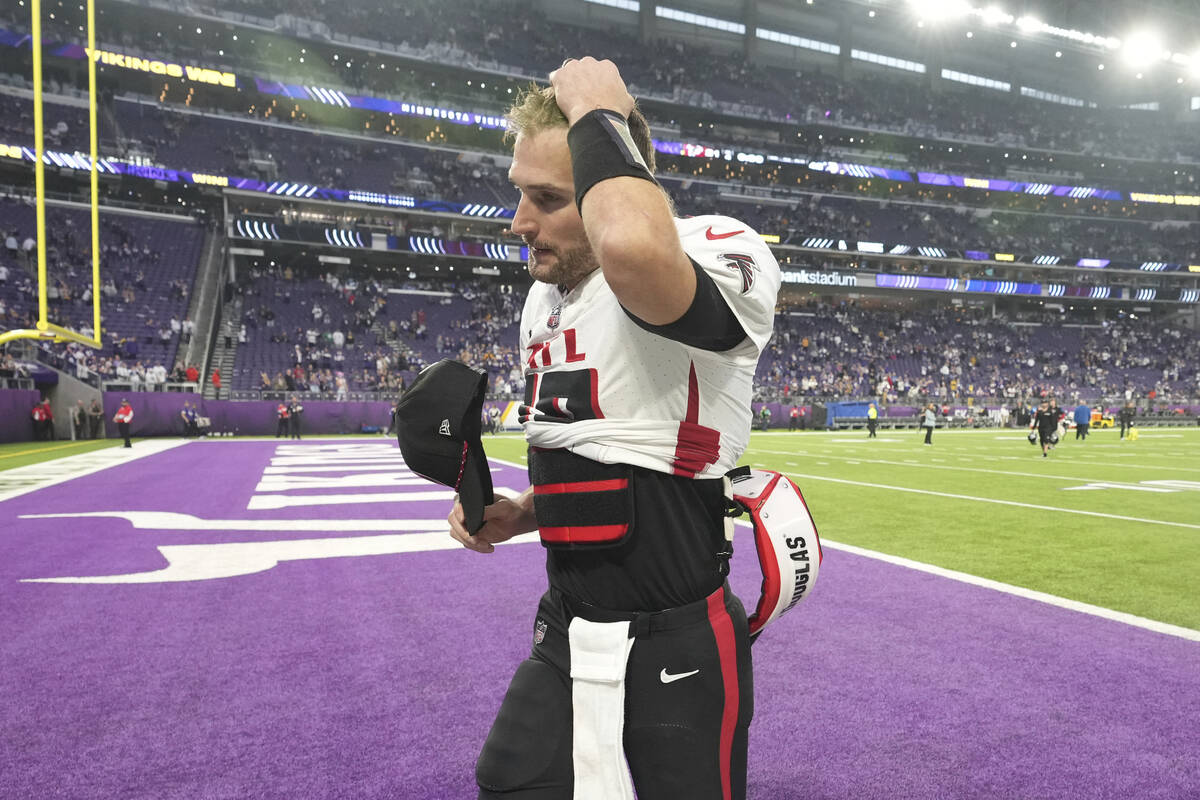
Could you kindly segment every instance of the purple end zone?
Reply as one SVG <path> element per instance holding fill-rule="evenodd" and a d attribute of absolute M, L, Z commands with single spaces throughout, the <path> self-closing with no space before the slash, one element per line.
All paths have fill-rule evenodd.
<path fill-rule="evenodd" d="M 404 549 L 430 539 L 432 526 L 402 526 L 400 520 L 441 520 L 450 506 L 445 499 L 247 509 L 256 494 L 302 498 L 435 491 L 433 485 L 274 488 L 259 486 L 280 442 L 198 442 L 0 504 L 0 671 L 5 681 L 0 797 L 191 798 L 472 798 L 473 763 L 509 679 L 530 646 L 535 602 L 546 584 L 542 549 L 535 543 L 514 543 L 486 557 L 459 549 Z M 1197 671 L 1200 645 L 827 548 L 821 576 L 810 599 L 766 630 L 755 647 L 756 713 L 751 733 L 751 798 L 1184 798 L 1200 796 Z M 125 518 L 21 519 L 22 514 L 163 511 L 209 520 L 281 521 L 282 530 L 137 529 Z M 167 566 L 168 557 L 214 573 L 256 567 L 249 574 L 174 582 L 110 583 L 29 583 L 24 579 L 152 573 Z M 740 538 L 733 583 L 750 606 L 759 581 L 751 543 Z M 347 520 L 397 520 L 396 530 L 287 530 L 286 526 L 347 525 Z M 523 470 L 494 463 L 496 486 L 524 489 Z M 363 473 L 332 471 L 331 482 Z"/>

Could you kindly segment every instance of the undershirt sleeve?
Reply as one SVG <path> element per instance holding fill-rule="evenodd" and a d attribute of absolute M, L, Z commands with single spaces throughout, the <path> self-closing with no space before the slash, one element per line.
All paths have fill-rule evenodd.
<path fill-rule="evenodd" d="M 663 325 L 652 325 L 640 319 L 622 306 L 626 314 L 642 329 L 685 345 L 708 351 L 721 352 L 729 350 L 741 343 L 746 337 L 745 331 L 708 273 L 689 257 L 696 275 L 696 291 L 691 306 L 677 321 Z"/>

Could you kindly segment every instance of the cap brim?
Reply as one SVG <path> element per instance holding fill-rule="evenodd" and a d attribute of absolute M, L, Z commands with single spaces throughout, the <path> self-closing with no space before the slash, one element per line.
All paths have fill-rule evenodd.
<path fill-rule="evenodd" d="M 474 442 L 469 445 L 461 479 L 457 488 L 460 502 L 464 511 L 465 525 L 468 531 L 473 534 L 483 526 L 485 507 L 494 503 L 494 495 L 490 469 L 481 443 Z"/>

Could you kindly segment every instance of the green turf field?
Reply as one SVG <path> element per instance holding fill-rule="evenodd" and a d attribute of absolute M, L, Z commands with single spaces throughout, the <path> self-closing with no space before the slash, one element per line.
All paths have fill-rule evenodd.
<path fill-rule="evenodd" d="M 35 442 L 25 442 L 0 444 L 0 471 L 107 448 L 122 445 L 122 439 L 100 439 L 95 440 Z"/>
<path fill-rule="evenodd" d="M 1117 430 L 1099 430 L 1080 443 L 1071 434 L 1045 459 L 1020 430 L 936 431 L 932 446 L 923 445 L 921 431 L 881 431 L 877 439 L 868 439 L 865 432 L 755 432 L 743 463 L 785 471 L 801 486 L 823 538 L 1185 627 L 1200 630 L 1200 594 L 1195 588 L 1200 570 L 1200 428 L 1142 428 L 1137 441 L 1119 441 Z M 119 445 L 120 439 L 77 442 L 47 442 L 0 445 L 0 470 Z M 526 444 L 518 434 L 484 437 L 490 457 L 523 464 Z"/>
<path fill-rule="evenodd" d="M 935 431 L 932 447 L 923 445 L 922 431 L 881 432 L 870 440 L 864 432 L 756 432 L 742 462 L 786 472 L 801 486 L 822 537 L 1185 627 L 1200 629 L 1200 593 L 1196 589 L 1200 566 L 1200 430 L 1193 428 L 1140 429 L 1138 441 L 1120 441 L 1116 430 L 1100 430 L 1081 443 L 1069 436 L 1045 459 L 1019 430 Z M 524 443 L 518 436 L 485 437 L 488 455 L 524 464 Z"/>

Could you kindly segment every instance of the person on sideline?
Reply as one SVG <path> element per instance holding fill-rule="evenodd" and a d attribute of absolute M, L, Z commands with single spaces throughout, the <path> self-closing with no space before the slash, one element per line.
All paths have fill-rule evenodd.
<path fill-rule="evenodd" d="M 113 422 L 117 423 L 120 436 L 124 439 L 124 448 L 131 448 L 130 428 L 134 413 L 132 408 L 127 399 L 122 399 L 121 403 L 113 418 Z"/>
<path fill-rule="evenodd" d="M 1089 432 L 1091 417 L 1091 408 L 1085 404 L 1081 404 L 1076 407 L 1073 414 L 1075 425 L 1076 439 L 1085 441 Z"/>
<path fill-rule="evenodd" d="M 1031 423 L 1031 427 L 1037 430 L 1039 443 L 1041 447 L 1043 457 L 1047 457 L 1049 450 L 1053 449 L 1054 444 L 1058 437 L 1057 431 L 1059 419 L 1056 409 L 1052 407 L 1050 401 L 1043 400 Z"/>
<path fill-rule="evenodd" d="M 929 403 L 926 407 L 923 413 L 922 426 L 925 431 L 924 445 L 932 445 L 931 439 L 934 428 L 936 425 L 936 412 L 934 403 Z"/>

